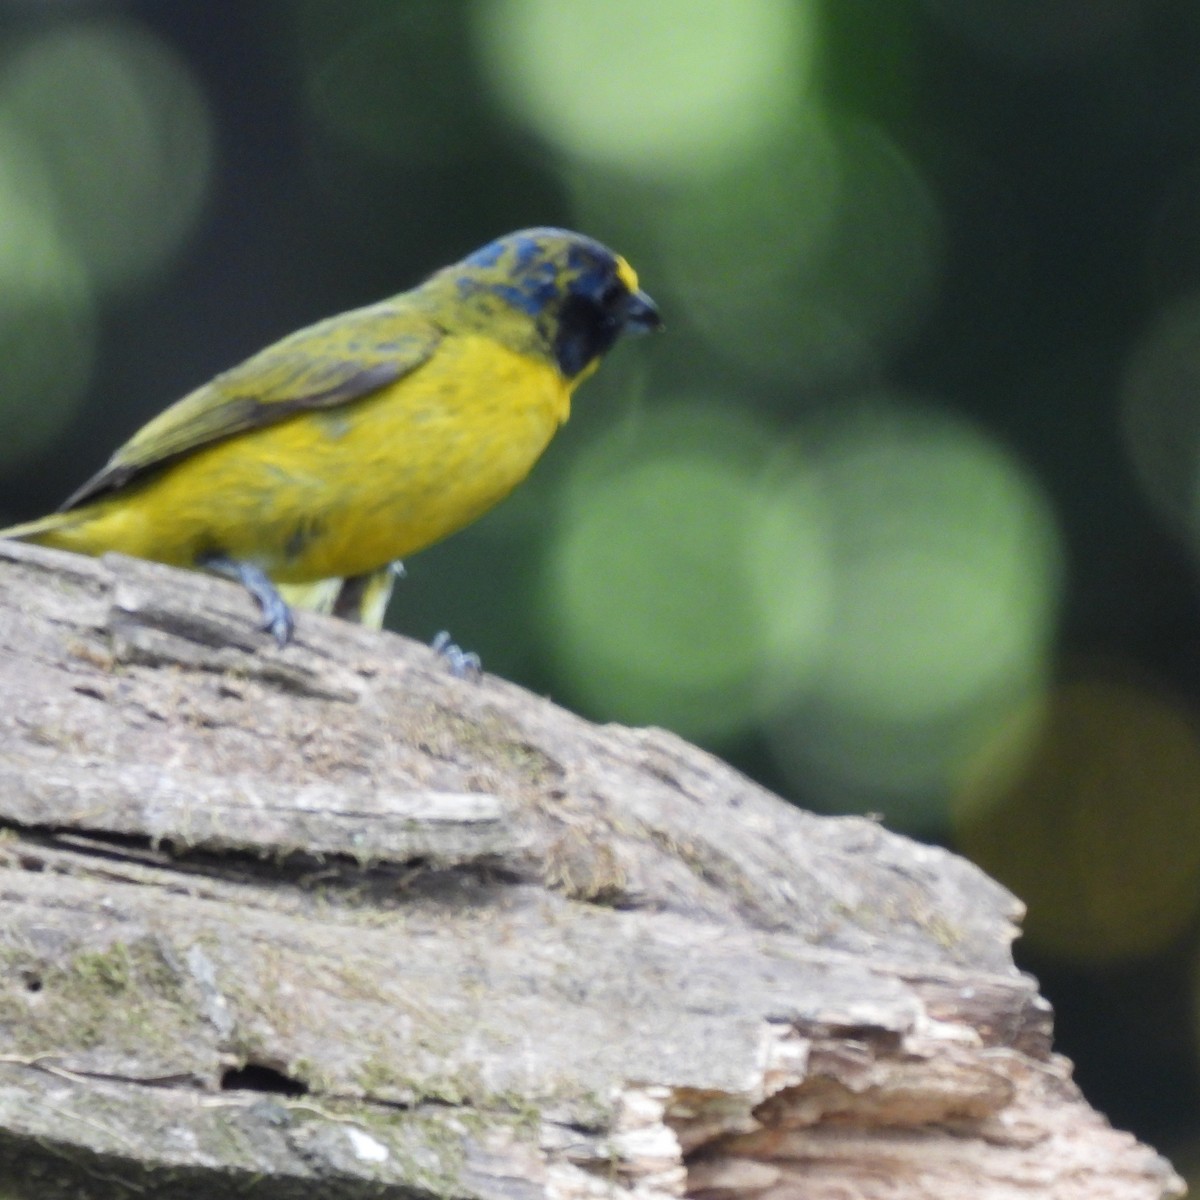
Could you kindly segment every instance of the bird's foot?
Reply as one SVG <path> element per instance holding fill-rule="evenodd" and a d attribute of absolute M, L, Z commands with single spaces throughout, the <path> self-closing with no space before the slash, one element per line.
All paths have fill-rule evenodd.
<path fill-rule="evenodd" d="M 230 558 L 224 555 L 210 555 L 201 560 L 200 565 L 215 573 L 240 583 L 247 589 L 260 607 L 262 619 L 261 628 L 272 635 L 278 646 L 283 647 L 291 640 L 294 632 L 294 619 L 291 611 L 265 572 L 252 564 Z"/>
<path fill-rule="evenodd" d="M 436 635 L 430 645 L 432 650 L 449 664 L 452 674 L 459 678 L 468 678 L 479 680 L 483 675 L 481 660 L 477 653 L 465 651 L 452 641 L 449 633 L 445 629 Z"/>

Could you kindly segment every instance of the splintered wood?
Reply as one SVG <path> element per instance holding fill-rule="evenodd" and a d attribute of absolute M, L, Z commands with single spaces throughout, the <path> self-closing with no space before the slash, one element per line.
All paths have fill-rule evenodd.
<path fill-rule="evenodd" d="M 781 802 L 708 755 L 663 732 L 594 726 L 499 679 L 456 680 L 430 651 L 400 638 L 301 614 L 295 643 L 281 650 L 255 630 L 251 602 L 233 585 L 127 559 L 96 561 L 0 542 L 0 963 L 0 1182 L 37 1181 L 35 1194 L 277 1197 L 654 1198 L 1155 1200 L 1184 1193 L 1170 1165 L 1089 1109 L 1051 1045 L 1050 1010 L 1010 958 L 1021 906 L 970 864 L 857 819 L 818 818 Z"/>

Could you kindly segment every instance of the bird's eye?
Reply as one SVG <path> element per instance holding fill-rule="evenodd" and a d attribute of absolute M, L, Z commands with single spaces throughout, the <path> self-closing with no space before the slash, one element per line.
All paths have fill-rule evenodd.
<path fill-rule="evenodd" d="M 599 299 L 600 306 L 606 310 L 616 306 L 626 293 L 626 289 L 619 279 L 614 278 L 610 280 L 601 293 Z"/>

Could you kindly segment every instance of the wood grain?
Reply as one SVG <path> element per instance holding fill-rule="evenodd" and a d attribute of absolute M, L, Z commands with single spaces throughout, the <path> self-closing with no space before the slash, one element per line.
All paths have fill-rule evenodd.
<path fill-rule="evenodd" d="M 1183 1194 L 1170 1165 L 1089 1109 L 1051 1045 L 1050 1009 L 1010 960 L 1021 905 L 969 863 L 856 818 L 819 818 L 784 803 L 707 754 L 662 731 L 594 726 L 500 679 L 458 680 L 422 645 L 302 613 L 295 642 L 282 650 L 256 629 L 253 605 L 236 586 L 130 559 L 93 560 L 0 542 L 0 1179 L 35 1195 L 275 1196 L 697 1197 L 1150 1200 Z"/>

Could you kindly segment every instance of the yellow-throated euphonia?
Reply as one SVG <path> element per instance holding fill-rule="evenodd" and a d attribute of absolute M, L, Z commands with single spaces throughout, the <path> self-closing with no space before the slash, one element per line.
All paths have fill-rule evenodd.
<path fill-rule="evenodd" d="M 392 563 L 449 535 L 487 511 L 523 480 L 569 412 L 571 394 L 622 334 L 658 328 L 658 311 L 626 261 L 591 238 L 555 228 L 533 228 L 502 237 L 399 296 L 319 322 L 279 341 L 181 399 L 143 427 L 54 514 L 6 529 L 0 535 L 93 555 L 113 551 L 223 574 L 243 582 L 262 608 L 263 624 L 283 645 L 292 633 L 292 616 L 277 583 L 298 603 L 378 625 L 390 586 Z"/>

